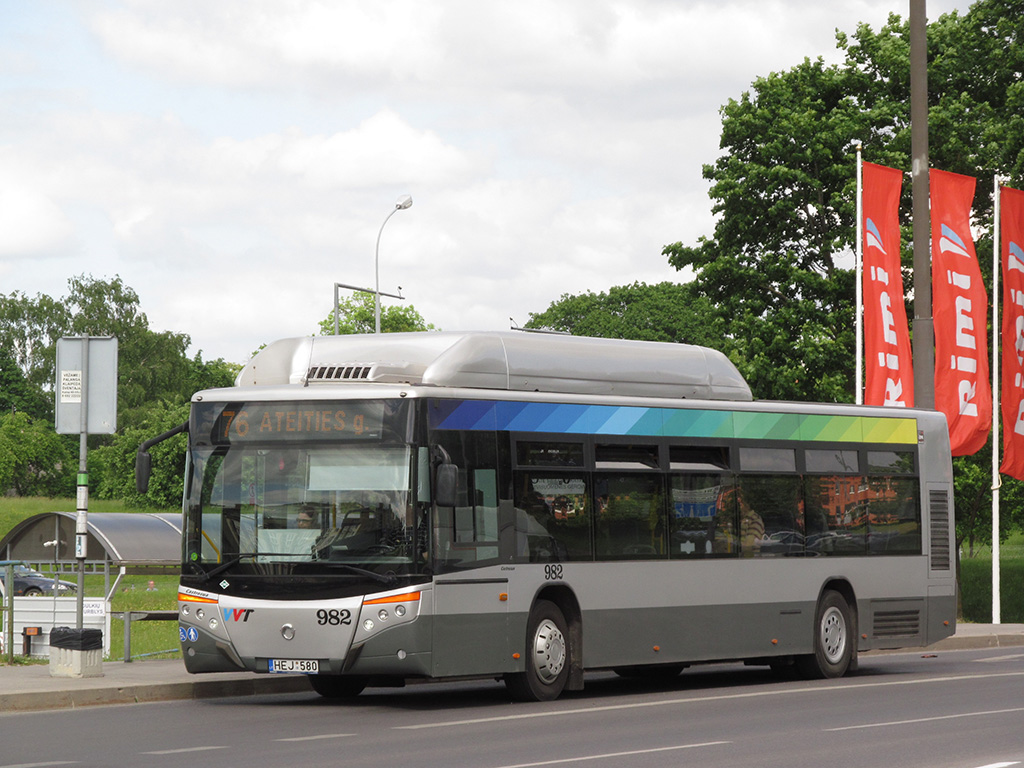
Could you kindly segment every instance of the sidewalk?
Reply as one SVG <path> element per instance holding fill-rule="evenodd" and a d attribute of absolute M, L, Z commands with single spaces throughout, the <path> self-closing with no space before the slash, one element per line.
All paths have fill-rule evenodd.
<path fill-rule="evenodd" d="M 305 676 L 238 673 L 188 674 L 180 660 L 131 661 L 111 661 L 103 663 L 103 676 L 86 678 L 50 677 L 49 665 L 0 666 L 0 713 L 61 709 L 98 705 L 312 691 Z M 959 624 L 955 635 L 927 648 L 929 652 L 985 648 L 1024 647 L 1024 624 L 983 625 L 979 624 Z"/>

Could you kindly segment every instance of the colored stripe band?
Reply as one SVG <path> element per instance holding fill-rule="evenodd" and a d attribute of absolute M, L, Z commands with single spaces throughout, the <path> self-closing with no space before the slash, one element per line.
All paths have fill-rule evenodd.
<path fill-rule="evenodd" d="M 819 414 L 810 414 L 596 405 L 467 400 L 432 400 L 430 406 L 430 426 L 435 429 L 476 431 L 481 430 L 624 436 L 668 437 L 849 443 L 860 443 L 916 445 L 918 440 L 916 419 L 903 417 L 873 417 Z"/>

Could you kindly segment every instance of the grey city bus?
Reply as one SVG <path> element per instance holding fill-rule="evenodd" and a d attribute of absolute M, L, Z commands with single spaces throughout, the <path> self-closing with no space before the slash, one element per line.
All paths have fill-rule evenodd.
<path fill-rule="evenodd" d="M 189 672 L 303 673 L 324 697 L 352 696 L 372 685 L 401 685 L 409 679 L 502 678 L 516 700 L 548 700 L 582 687 L 587 670 L 613 670 L 624 675 L 675 675 L 691 664 L 725 660 L 792 668 L 807 676 L 838 677 L 855 667 L 861 650 L 926 646 L 955 632 L 956 586 L 952 560 L 953 496 L 950 450 L 944 416 L 926 410 L 756 401 L 735 367 L 719 352 L 694 346 L 510 332 L 304 337 L 271 343 L 243 368 L 235 387 L 198 392 L 192 399 L 188 436 L 183 562 L 178 601 L 183 659 Z M 140 447 L 139 480 L 145 479 L 153 439 Z"/>

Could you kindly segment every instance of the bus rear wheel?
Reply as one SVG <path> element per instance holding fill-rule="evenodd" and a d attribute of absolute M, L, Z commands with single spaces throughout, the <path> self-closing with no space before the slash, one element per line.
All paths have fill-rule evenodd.
<path fill-rule="evenodd" d="M 843 676 L 850 668 L 854 657 L 856 640 L 853 633 L 854 624 L 850 608 L 843 596 L 834 590 L 824 592 L 818 604 L 816 612 L 813 654 L 797 657 L 796 666 L 799 673 L 806 678 L 837 678 Z"/>
<path fill-rule="evenodd" d="M 309 680 L 313 690 L 323 697 L 333 699 L 339 699 L 352 698 L 359 695 L 365 688 L 367 684 L 366 678 L 361 676 L 326 675 L 309 675 Z"/>
<path fill-rule="evenodd" d="M 525 672 L 506 674 L 505 684 L 513 698 L 520 701 L 549 701 L 558 698 L 565 686 L 569 676 L 570 660 L 569 634 L 564 616 L 558 606 L 549 601 L 539 600 L 532 611 L 528 623 Z"/>

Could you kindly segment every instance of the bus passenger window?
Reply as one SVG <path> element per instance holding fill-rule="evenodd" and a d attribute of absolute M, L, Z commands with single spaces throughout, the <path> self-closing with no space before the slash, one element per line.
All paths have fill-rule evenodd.
<path fill-rule="evenodd" d="M 722 474 L 686 474 L 671 475 L 670 538 L 669 555 L 673 558 L 693 558 L 708 557 L 717 554 L 734 554 L 736 550 L 732 497 L 729 481 Z"/>
<path fill-rule="evenodd" d="M 797 475 L 741 475 L 738 479 L 737 503 L 740 522 L 740 548 L 742 557 L 765 557 L 803 555 L 805 544 L 802 495 L 800 479 Z"/>
<path fill-rule="evenodd" d="M 530 472 L 519 471 L 515 475 L 516 549 L 517 559 L 532 562 L 555 562 L 592 559 L 590 511 L 586 481 L 583 475 Z"/>
<path fill-rule="evenodd" d="M 867 489 L 868 553 L 874 555 L 920 555 L 922 551 L 919 508 L 916 477 L 886 477 L 868 477 Z"/>
<path fill-rule="evenodd" d="M 808 555 L 841 556 L 865 554 L 866 517 L 868 490 L 864 478 L 858 475 L 832 475 L 814 476 L 808 475 L 805 479 L 806 521 L 806 546 Z"/>
<path fill-rule="evenodd" d="M 666 556 L 666 512 L 660 475 L 632 473 L 628 474 L 597 473 L 595 477 L 595 494 L 597 501 L 597 515 L 595 523 L 596 558 L 605 560 L 624 559 L 657 559 Z"/>

